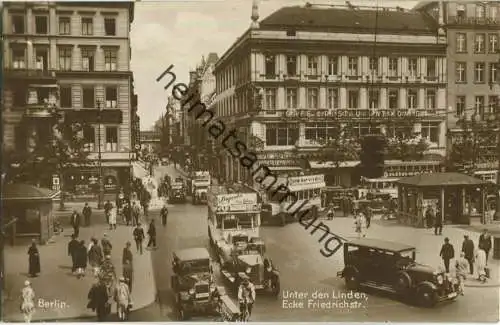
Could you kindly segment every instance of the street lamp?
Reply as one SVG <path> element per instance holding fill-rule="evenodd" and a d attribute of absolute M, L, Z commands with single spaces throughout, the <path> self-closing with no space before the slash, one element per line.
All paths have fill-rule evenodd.
<path fill-rule="evenodd" d="M 104 184 L 102 168 L 102 163 L 101 140 L 101 133 L 102 119 L 101 121 L 102 104 L 103 104 L 101 100 L 98 100 L 97 103 L 98 113 L 97 117 L 98 123 L 98 164 L 99 182 L 98 203 L 97 207 L 98 209 L 102 209 L 103 207 L 104 195 Z"/>

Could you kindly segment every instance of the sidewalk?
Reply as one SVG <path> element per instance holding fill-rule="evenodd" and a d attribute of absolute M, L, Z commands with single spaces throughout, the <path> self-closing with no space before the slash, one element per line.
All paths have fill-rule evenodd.
<path fill-rule="evenodd" d="M 147 169 L 146 169 L 144 165 L 137 161 L 133 161 L 135 162 L 132 162 L 132 168 L 133 176 L 141 179 L 149 175 L 149 173 Z"/>
<path fill-rule="evenodd" d="M 457 226 L 445 226 L 443 229 L 443 235 L 439 236 L 434 235 L 433 229 L 427 229 L 413 228 L 401 225 L 392 220 L 388 221 L 384 220 L 372 220 L 370 228 L 366 232 L 366 237 L 392 241 L 403 243 L 416 247 L 417 261 L 426 264 L 444 269 L 443 262 L 439 255 L 440 248 L 444 242 L 444 238 L 448 237 L 455 250 L 455 256 L 458 257 L 460 253 L 464 234 L 468 234 L 477 247 L 479 234 L 464 230 Z M 466 286 L 473 287 L 500 287 L 500 260 L 493 260 L 490 251 L 489 266 L 491 273 L 491 278 L 484 284 L 479 282 L 472 277 L 466 280 Z M 355 236 L 354 221 L 352 217 L 346 218 L 336 218 L 332 221 L 324 220 L 321 221 L 327 225 L 337 234 L 347 237 L 351 237 Z M 451 265 L 455 265 L 453 259 Z M 454 271 L 452 266 L 452 273 Z"/>
<path fill-rule="evenodd" d="M 21 292 L 25 280 L 29 279 L 35 292 L 36 311 L 32 321 L 48 321 L 61 320 L 70 318 L 95 317 L 95 313 L 86 308 L 88 302 L 87 297 L 88 291 L 95 280 L 89 267 L 86 276 L 80 280 L 71 274 L 71 259 L 67 254 L 67 245 L 73 230 L 66 228 L 63 234 L 56 237 L 54 242 L 38 246 L 41 259 L 41 274 L 35 278 L 29 278 L 27 273 L 28 265 L 27 249 L 29 244 L 11 247 L 7 245 L 4 250 L 5 266 L 5 285 L 3 309 L 3 321 L 23 321 L 23 317 L 19 309 Z M 153 303 L 156 297 L 156 289 L 151 260 L 150 251 L 144 250 L 144 255 L 136 254 L 135 247 L 131 247 L 134 258 L 134 277 L 132 297 L 134 304 L 133 310 L 141 309 Z M 101 223 L 97 223 L 90 227 L 80 229 L 80 237 L 88 244 L 92 235 L 99 240 L 107 233 L 113 245 L 112 260 L 117 272 L 117 276 L 121 276 L 122 270 L 121 261 L 123 249 L 127 241 L 132 241 L 132 227 L 118 225 L 117 230 L 107 230 L 107 226 Z M 52 307 L 44 308 L 38 304 L 43 302 L 52 303 Z M 94 220 L 101 218 L 95 215 Z M 114 305 L 112 311 L 116 310 Z"/>

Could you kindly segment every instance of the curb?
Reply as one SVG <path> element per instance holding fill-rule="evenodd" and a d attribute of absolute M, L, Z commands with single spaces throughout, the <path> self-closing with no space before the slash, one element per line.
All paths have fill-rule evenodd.
<path fill-rule="evenodd" d="M 483 287 L 485 288 L 500 287 L 500 282 L 491 283 L 485 282 L 487 283 L 480 283 L 468 282 L 468 281 L 464 283 L 464 286 L 467 287 L 481 288 Z"/>

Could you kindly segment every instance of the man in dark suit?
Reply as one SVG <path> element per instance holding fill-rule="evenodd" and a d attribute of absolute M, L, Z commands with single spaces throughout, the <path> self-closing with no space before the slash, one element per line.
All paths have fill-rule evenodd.
<path fill-rule="evenodd" d="M 77 262 L 78 250 L 80 246 L 80 245 L 75 234 L 72 235 L 72 239 L 68 244 L 68 256 L 70 256 L 72 260 L 72 270 L 73 274 L 76 270 L 77 268 Z"/>
<path fill-rule="evenodd" d="M 462 246 L 462 251 L 465 255 L 465 259 L 469 262 L 470 274 L 472 275 L 474 272 L 474 245 L 473 240 L 469 239 L 468 235 L 464 235 L 464 240 Z"/>
<path fill-rule="evenodd" d="M 481 249 L 485 251 L 486 255 L 486 263 L 488 260 L 489 253 L 492 247 L 492 238 L 488 232 L 487 228 L 486 230 L 485 228 L 483 232 L 480 236 L 479 238 L 479 242 L 478 246 L 480 250 Z"/>
<path fill-rule="evenodd" d="M 85 203 L 85 205 L 82 211 L 82 214 L 84 217 L 85 226 L 88 227 L 90 226 L 90 220 L 92 212 L 91 208 L 89 207 L 88 203 Z"/>
<path fill-rule="evenodd" d="M 75 210 L 74 210 L 71 216 L 71 224 L 74 230 L 74 234 L 76 238 L 77 236 L 78 238 L 79 234 L 80 223 L 81 219 L 79 213 Z"/>

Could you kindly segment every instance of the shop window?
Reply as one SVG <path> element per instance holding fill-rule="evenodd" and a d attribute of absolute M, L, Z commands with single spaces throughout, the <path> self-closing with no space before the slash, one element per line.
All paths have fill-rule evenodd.
<path fill-rule="evenodd" d="M 299 129 L 296 125 L 292 126 L 290 125 L 270 124 L 266 126 L 266 145 L 271 146 L 282 146 L 295 145 L 298 139 Z"/>

